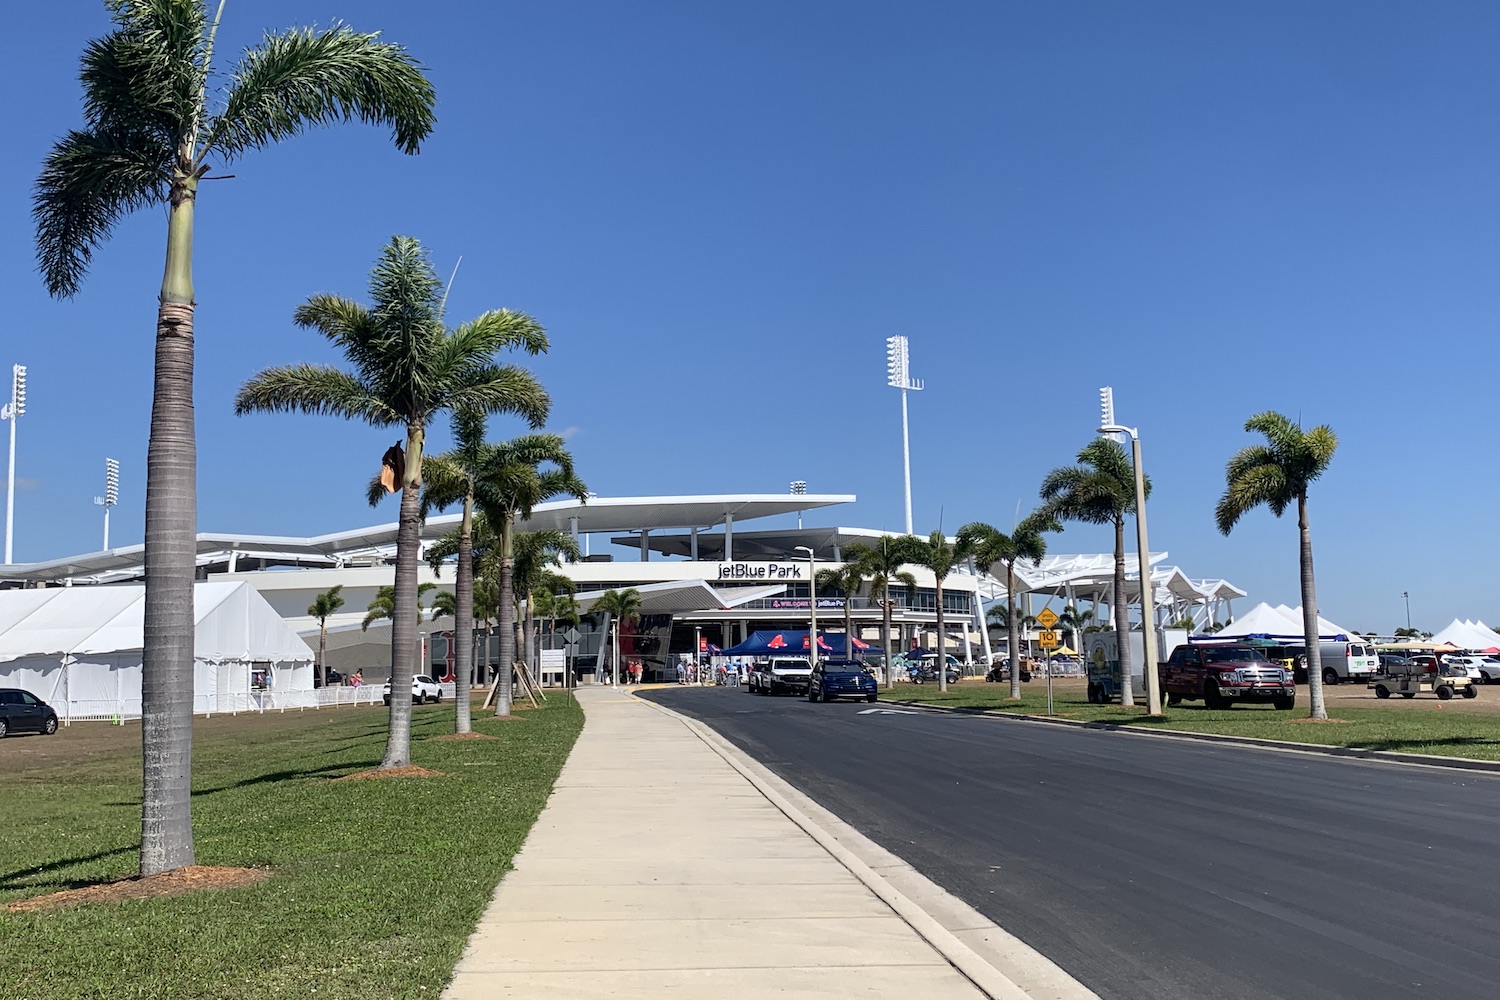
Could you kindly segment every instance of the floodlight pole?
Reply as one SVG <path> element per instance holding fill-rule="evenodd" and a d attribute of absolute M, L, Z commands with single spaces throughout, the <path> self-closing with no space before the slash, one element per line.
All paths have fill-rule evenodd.
<path fill-rule="evenodd" d="M 1406 616 L 1408 633 L 1411 629 L 1410 607 L 1409 600 L 1409 592 L 1404 591 L 1402 595 L 1406 605 Z"/>
<path fill-rule="evenodd" d="M 117 460 L 110 458 L 106 458 L 106 486 L 105 495 L 94 497 L 94 504 L 104 507 L 103 530 L 103 543 L 101 551 L 109 552 L 109 522 L 110 508 L 118 504 L 118 480 L 119 464 Z"/>
<path fill-rule="evenodd" d="M 903 448 L 905 533 L 911 535 L 913 531 L 909 436 L 908 403 L 907 397 L 908 391 L 918 391 L 924 387 L 922 381 L 910 379 L 909 370 L 909 346 L 906 336 L 887 337 L 887 353 L 888 385 L 901 390 Z"/>
<path fill-rule="evenodd" d="M 12 396 L 10 404 L 0 408 L 0 418 L 9 421 L 9 450 L 7 484 L 7 498 L 4 549 L 4 563 L 10 566 L 13 562 L 13 535 L 15 476 L 16 426 L 18 417 L 25 413 L 26 366 L 18 364 L 13 364 Z"/>
<path fill-rule="evenodd" d="M 1136 508 L 1137 536 L 1143 631 L 1143 674 L 1147 688 L 1148 716 L 1162 715 L 1162 704 L 1158 670 L 1158 651 L 1155 630 L 1154 597 L 1150 574 L 1145 488 L 1140 439 L 1137 429 L 1115 423 L 1112 387 L 1102 387 L 1100 391 L 1101 413 L 1100 434 L 1126 434 L 1131 438 Z M 1124 605 L 1125 623 L 1125 641 L 1128 641 L 1128 605 L 1123 594 L 1117 596 L 1117 602 Z"/>
<path fill-rule="evenodd" d="M 807 546 L 795 546 L 796 550 L 808 553 L 809 565 L 810 645 L 810 666 L 815 669 L 818 662 L 818 642 L 817 627 L 816 582 L 814 558 L 814 550 Z"/>

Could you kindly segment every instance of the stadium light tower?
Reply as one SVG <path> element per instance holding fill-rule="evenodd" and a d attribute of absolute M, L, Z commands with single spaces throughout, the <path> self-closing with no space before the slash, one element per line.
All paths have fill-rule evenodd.
<path fill-rule="evenodd" d="M 901 390 L 904 474 L 905 530 L 908 535 L 913 533 L 907 392 L 924 389 L 923 382 L 910 378 L 908 339 L 904 336 L 887 337 L 887 356 L 888 386 Z"/>
<path fill-rule="evenodd" d="M 807 492 L 807 482 L 799 480 L 790 482 L 790 493 L 795 496 L 804 496 Z M 797 524 L 799 531 L 802 527 L 802 512 L 799 508 L 797 512 Z"/>
<path fill-rule="evenodd" d="M 118 460 L 106 458 L 106 486 L 105 495 L 94 497 L 94 504 L 104 507 L 103 540 L 102 551 L 109 551 L 109 510 L 118 503 L 119 465 Z"/>
<path fill-rule="evenodd" d="M 7 566 L 13 563 L 13 533 L 15 478 L 16 425 L 18 417 L 25 414 L 26 369 L 25 365 L 15 364 L 13 370 L 11 402 L 0 409 L 0 419 L 10 421 L 6 519 L 5 530 L 4 561 Z"/>
<path fill-rule="evenodd" d="M 1137 530 L 1138 560 L 1141 594 L 1144 663 L 1143 672 L 1146 688 L 1149 716 L 1161 715 L 1161 695 L 1158 673 L 1153 587 L 1150 574 L 1144 477 L 1140 440 L 1137 429 L 1116 424 L 1112 387 L 1101 387 L 1099 391 L 1101 414 L 1099 433 L 1112 436 L 1118 441 L 1120 435 L 1128 435 L 1132 443 Z M 1128 641 L 1128 606 L 1122 593 L 1116 600 L 1123 606 L 1125 641 Z"/>

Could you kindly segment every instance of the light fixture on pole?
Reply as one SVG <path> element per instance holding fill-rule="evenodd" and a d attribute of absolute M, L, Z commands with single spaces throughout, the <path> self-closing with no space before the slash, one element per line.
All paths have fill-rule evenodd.
<path fill-rule="evenodd" d="M 702 681 L 702 660 L 701 653 L 702 649 L 701 626 L 695 624 L 694 629 L 695 638 L 693 658 L 694 674 L 700 684 Z"/>
<path fill-rule="evenodd" d="M 1131 438 L 1136 508 L 1138 559 L 1141 594 L 1144 661 L 1142 671 L 1146 683 L 1149 715 L 1160 715 L 1162 703 L 1158 673 L 1158 653 L 1155 628 L 1154 597 L 1150 573 L 1145 488 L 1140 439 L 1136 429 L 1116 424 L 1112 388 L 1107 386 L 1099 389 L 1101 416 L 1099 433 L 1109 435 L 1127 435 Z M 1126 625 L 1123 641 L 1128 641 L 1128 604 L 1123 612 Z M 1118 596 L 1121 603 L 1125 601 L 1123 594 Z"/>
<path fill-rule="evenodd" d="M 798 480 L 790 482 L 790 493 L 795 496 L 805 496 L 807 492 L 807 482 Z M 802 512 L 799 508 L 797 512 L 797 522 L 799 531 L 802 527 Z"/>
<path fill-rule="evenodd" d="M 913 533 L 907 392 L 924 389 L 923 383 L 910 377 L 908 339 L 904 336 L 887 337 L 887 358 L 888 386 L 901 389 L 903 446 L 905 531 L 909 535 Z"/>
<path fill-rule="evenodd" d="M 106 458 L 106 487 L 104 495 L 94 497 L 94 504 L 104 507 L 103 538 L 102 551 L 109 551 L 109 509 L 118 504 L 119 463 L 116 459 Z"/>
<path fill-rule="evenodd" d="M 810 625 L 809 639 L 810 653 L 810 664 L 815 669 L 818 662 L 818 637 L 816 583 L 816 571 L 814 561 L 815 554 L 813 548 L 806 546 L 795 546 L 795 550 L 807 552 L 809 561 L 809 591 Z"/>
<path fill-rule="evenodd" d="M 4 564 L 13 564 L 13 533 L 15 478 L 16 420 L 25 413 L 26 369 L 25 365 L 13 364 L 11 402 L 0 408 L 0 419 L 10 421 L 9 438 L 9 451 L 7 485 L 7 499 L 4 550 Z"/>

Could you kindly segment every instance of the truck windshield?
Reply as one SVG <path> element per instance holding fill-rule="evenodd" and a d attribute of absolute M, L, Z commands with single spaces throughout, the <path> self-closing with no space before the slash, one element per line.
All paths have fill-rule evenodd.
<path fill-rule="evenodd" d="M 1204 661 L 1210 663 L 1245 661 L 1266 661 L 1266 657 L 1260 650 L 1248 647 L 1234 647 L 1222 648 L 1204 647 L 1203 652 Z"/>

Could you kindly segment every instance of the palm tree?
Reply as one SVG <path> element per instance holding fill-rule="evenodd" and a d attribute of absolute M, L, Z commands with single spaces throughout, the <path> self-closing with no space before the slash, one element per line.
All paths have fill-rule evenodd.
<path fill-rule="evenodd" d="M 401 47 L 339 25 L 322 32 L 298 28 L 271 35 L 245 53 L 228 78 L 213 71 L 217 16 L 210 21 L 204 0 L 110 0 L 112 32 L 89 44 L 82 59 L 85 125 L 59 139 L 45 160 L 33 194 L 38 263 L 49 295 L 67 298 L 79 292 L 95 251 L 124 217 L 141 208 L 165 207 L 168 229 L 156 327 L 153 403 L 148 446 L 145 551 L 146 600 L 142 686 L 143 775 L 141 873 L 147 875 L 195 863 L 190 806 L 196 504 L 196 458 L 193 393 L 195 292 L 191 272 L 196 196 L 212 162 L 226 164 L 316 126 L 354 119 L 390 127 L 397 148 L 414 155 L 434 125 L 434 91 L 419 67 Z"/>
<path fill-rule="evenodd" d="M 1093 613 L 1084 613 L 1074 605 L 1067 605 L 1059 615 L 1057 624 L 1063 630 L 1068 632 L 1070 637 L 1070 643 L 1075 652 L 1082 656 L 1083 652 L 1082 634 L 1087 627 L 1093 624 Z"/>
<path fill-rule="evenodd" d="M 326 668 L 325 663 L 327 628 L 326 619 L 336 613 L 345 603 L 341 595 L 342 585 L 336 585 L 329 590 L 318 595 L 307 610 L 307 614 L 317 619 L 320 626 L 320 638 L 318 654 L 318 681 L 320 685 L 326 685 Z"/>
<path fill-rule="evenodd" d="M 455 589 L 453 594 L 455 695 L 455 732 L 463 735 L 472 731 L 471 700 L 471 679 L 473 664 L 473 618 L 474 606 L 473 527 L 476 482 L 485 456 L 485 419 L 482 413 L 459 411 L 454 414 L 453 425 L 456 446 L 451 452 L 428 459 L 424 472 L 426 479 L 422 493 L 421 516 L 425 520 L 432 509 L 442 510 L 454 503 L 462 503 L 461 523 L 455 545 L 457 559 Z M 429 562 L 435 574 L 440 571 L 441 561 L 429 553 Z"/>
<path fill-rule="evenodd" d="M 1226 489 L 1215 510 L 1216 525 L 1227 536 L 1245 513 L 1264 504 L 1279 518 L 1295 501 L 1298 514 L 1301 591 L 1305 645 L 1307 651 L 1310 710 L 1312 718 L 1327 719 L 1322 686 L 1318 618 L 1307 506 L 1308 487 L 1327 470 L 1337 446 L 1337 437 L 1328 425 L 1320 425 L 1307 431 L 1280 413 L 1266 410 L 1247 419 L 1244 430 L 1264 435 L 1268 444 L 1245 447 L 1230 459 L 1226 468 Z"/>
<path fill-rule="evenodd" d="M 910 544 L 905 538 L 886 535 L 874 547 L 856 543 L 844 550 L 845 558 L 860 565 L 863 576 L 869 579 L 872 592 L 881 592 L 882 616 L 882 637 L 883 663 L 887 689 L 893 686 L 891 639 L 891 588 L 894 583 L 906 587 L 909 601 L 917 586 L 915 576 L 902 568 L 910 561 Z"/>
<path fill-rule="evenodd" d="M 853 604 L 869 575 L 855 552 L 845 553 L 845 564 L 840 568 L 826 568 L 818 571 L 815 577 L 816 585 L 819 590 L 834 590 L 844 595 L 845 644 L 845 657 L 852 658 L 857 656 L 853 645 L 852 612 Z M 816 641 L 816 637 L 812 637 L 811 641 Z"/>
<path fill-rule="evenodd" d="M 337 415 L 382 427 L 404 427 L 405 448 L 398 444 L 385 452 L 391 468 L 390 490 L 401 489 L 395 574 L 396 587 L 392 634 L 392 691 L 388 740 L 382 769 L 410 764 L 411 679 L 416 635 L 412 624 L 417 597 L 423 446 L 427 428 L 442 411 L 519 414 L 535 428 L 545 421 L 551 402 L 538 381 L 524 369 L 494 362 L 499 351 L 518 348 L 534 355 L 547 351 L 544 329 L 530 317 L 505 309 L 490 311 L 451 330 L 442 323 L 441 283 L 417 240 L 397 236 L 386 246 L 370 278 L 372 308 L 329 294 L 315 295 L 295 311 L 295 323 L 321 333 L 342 350 L 355 371 L 307 363 L 268 369 L 250 378 L 236 395 L 236 412 L 285 411 Z"/>
<path fill-rule="evenodd" d="M 456 619 L 458 607 L 458 598 L 455 592 L 440 590 L 434 594 L 430 608 L 431 621 L 435 621 L 443 617 L 452 617 Z"/>
<path fill-rule="evenodd" d="M 610 659 L 613 667 L 613 683 L 617 685 L 619 678 L 619 626 L 621 622 L 638 620 L 640 616 L 641 597 L 635 588 L 625 588 L 621 590 L 610 589 L 606 591 L 595 600 L 592 610 L 606 614 L 606 640 L 612 619 L 614 626 L 614 641 Z M 603 663 L 602 654 L 598 662 Z"/>
<path fill-rule="evenodd" d="M 1113 525 L 1115 537 L 1114 556 L 1114 578 L 1111 600 L 1121 673 L 1121 702 L 1126 706 L 1134 705 L 1131 675 L 1131 652 L 1129 642 L 1129 610 L 1125 588 L 1125 519 L 1135 511 L 1134 468 L 1123 447 L 1111 438 L 1099 437 L 1080 450 L 1077 456 L 1078 465 L 1056 468 L 1046 476 L 1040 490 L 1044 512 L 1049 516 L 1068 521 Z M 1145 493 L 1149 498 L 1152 483 L 1146 478 Z M 1142 581 L 1142 586 L 1150 586 L 1149 581 Z M 1153 623 L 1143 622 L 1144 629 Z"/>
<path fill-rule="evenodd" d="M 366 632 L 373 623 L 382 620 L 396 621 L 397 593 L 392 585 L 384 585 L 379 588 L 367 607 L 367 613 L 361 624 L 361 630 Z M 437 585 L 431 582 L 421 582 L 417 589 L 418 596 L 415 612 L 415 624 L 420 625 L 422 617 L 421 595 L 435 589 Z"/>
<path fill-rule="evenodd" d="M 476 504 L 499 539 L 497 579 L 499 589 L 498 624 L 500 643 L 500 673 L 495 715 L 509 716 L 512 699 L 512 672 L 515 659 L 515 541 L 517 523 L 529 517 L 535 505 L 566 494 L 586 501 L 587 487 L 574 472 L 572 457 L 558 435 L 530 435 L 494 446 L 486 457 L 482 476 L 476 482 Z"/>
<path fill-rule="evenodd" d="M 1017 580 L 1014 565 L 1022 558 L 1037 563 L 1046 555 L 1045 531 L 1061 531 L 1061 526 L 1052 515 L 1040 510 L 1019 522 L 1008 536 L 984 522 L 972 522 L 963 526 L 958 533 L 959 540 L 974 556 L 977 563 L 991 573 L 997 563 L 1002 566 L 1007 592 L 1007 610 L 1006 614 L 1007 646 L 1011 663 L 1010 678 L 1010 699 L 1021 700 L 1019 620 L 1016 609 Z"/>
<path fill-rule="evenodd" d="M 901 543 L 908 548 L 909 563 L 924 567 L 934 574 L 936 585 L 937 665 L 940 691 L 947 691 L 946 645 L 944 627 L 943 583 L 956 566 L 972 554 L 972 543 L 961 536 L 951 543 L 941 530 L 935 530 L 926 540 L 910 536 L 904 536 L 911 540 Z"/>
<path fill-rule="evenodd" d="M 534 669 L 540 666 L 534 658 L 536 638 L 533 623 L 537 617 L 534 606 L 536 593 L 543 590 L 573 589 L 572 582 L 551 570 L 562 558 L 577 559 L 582 553 L 570 533 L 552 530 L 516 533 L 513 546 L 512 589 L 525 611 L 520 617 L 522 644 L 526 654 L 520 658 Z"/>

